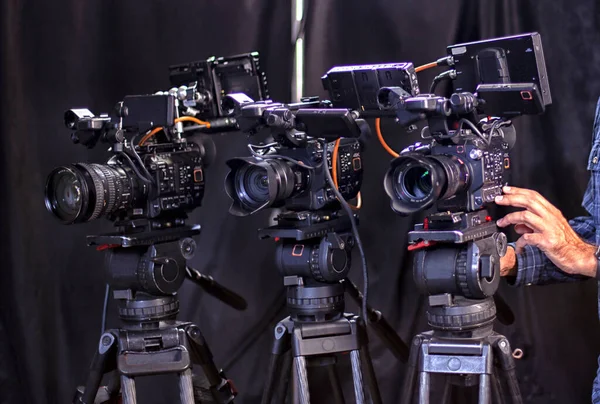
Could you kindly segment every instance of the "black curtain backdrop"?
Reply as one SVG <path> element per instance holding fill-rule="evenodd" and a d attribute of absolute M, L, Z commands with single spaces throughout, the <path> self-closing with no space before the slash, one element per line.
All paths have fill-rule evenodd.
<path fill-rule="evenodd" d="M 259 50 L 273 99 L 289 101 L 293 51 L 290 38 L 290 1 L 277 0 L 213 1 L 40 1 L 6 0 L 1 4 L 0 68 L 0 156 L 1 271 L 0 280 L 0 403 L 69 403 L 76 385 L 82 384 L 99 336 L 104 285 L 102 254 L 85 246 L 85 235 L 112 230 L 107 221 L 61 227 L 43 207 L 43 185 L 49 170 L 58 165 L 79 161 L 103 162 L 110 155 L 101 147 L 91 150 L 72 144 L 61 120 L 65 108 L 88 107 L 94 112 L 105 112 L 124 96 L 169 88 L 167 66 L 176 63 Z M 309 3 L 306 38 L 306 95 L 323 95 L 319 77 L 333 65 L 398 61 L 428 62 L 444 55 L 447 44 L 536 30 L 541 32 L 554 102 L 543 116 L 519 118 L 517 148 L 512 152 L 512 184 L 538 190 L 570 217 L 585 213 L 579 205 L 589 177 L 585 167 L 590 145 L 594 109 L 600 90 L 597 74 L 600 63 L 600 4 L 595 0 L 559 0 L 543 2 L 531 0 L 402 0 L 313 0 Z M 238 403 L 258 403 L 270 353 L 272 326 L 285 315 L 282 281 L 273 264 L 273 244 L 256 238 L 256 229 L 267 225 L 268 211 L 242 220 L 227 214 L 229 201 L 222 188 L 227 158 L 246 155 L 244 134 L 215 135 L 219 158 L 209 170 L 204 204 L 190 218 L 203 226 L 193 266 L 244 295 L 250 304 L 246 312 L 236 312 L 187 282 L 180 292 L 182 319 L 194 321 L 202 328 L 219 366 L 223 366 L 240 391 Z M 503 284 L 500 291 L 518 316 L 514 325 L 496 327 L 526 354 L 517 364 L 522 393 L 527 403 L 589 403 L 599 347 L 596 283 L 590 282 L 542 287 L 510 288 Z M 426 328 L 424 298 L 415 290 L 405 236 L 418 218 L 400 218 L 392 213 L 381 183 L 390 158 L 374 141 L 364 155 L 365 175 L 360 230 L 369 264 L 371 305 L 381 310 L 405 341 Z M 371 332 L 371 350 L 385 403 L 398 403 L 404 368 Z M 137 382 L 141 403 L 177 402 L 174 377 L 143 378 Z M 396 151 L 418 139 L 386 121 L 382 130 Z M 325 381 L 314 377 L 314 402 L 330 403 Z M 348 364 L 342 359 L 340 371 L 346 393 L 352 393 Z M 108 326 L 118 326 L 115 304 L 110 302 Z M 418 78 L 425 89 L 434 73 L 425 72 Z M 356 265 L 350 276 L 360 284 L 360 269 Z"/>

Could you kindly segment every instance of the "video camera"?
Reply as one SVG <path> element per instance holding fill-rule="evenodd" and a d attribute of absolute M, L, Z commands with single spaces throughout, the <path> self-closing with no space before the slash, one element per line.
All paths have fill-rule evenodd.
<path fill-rule="evenodd" d="M 384 179 L 384 188 L 391 201 L 392 210 L 405 216 L 436 205 L 436 213 L 429 215 L 409 233 L 409 250 L 420 250 L 415 257 L 415 281 L 422 291 L 430 295 L 430 306 L 446 306 L 451 304 L 450 294 L 479 300 L 493 295 L 499 283 L 499 263 L 506 250 L 506 236 L 499 231 L 485 207 L 501 194 L 506 172 L 510 167 L 509 152 L 516 142 L 516 132 L 511 120 L 520 115 L 543 113 L 551 98 L 540 36 L 537 32 L 448 46 L 446 57 L 417 69 L 410 63 L 341 67 L 332 68 L 322 79 L 335 107 L 350 107 L 360 109 L 363 115 L 379 118 L 393 116 L 399 124 L 413 131 L 419 121 L 428 121 L 420 134 L 427 142 L 416 143 L 406 148 L 392 161 Z M 415 72 L 434 66 L 447 66 L 451 68 L 435 77 L 432 89 L 443 80 L 450 80 L 454 91 L 449 98 L 420 92 Z"/>
<path fill-rule="evenodd" d="M 437 202 L 438 211 L 474 211 L 493 201 L 501 192 L 505 172 L 510 166 L 508 152 L 516 143 L 516 133 L 510 119 L 523 114 L 540 114 L 551 101 L 540 35 L 532 33 L 448 46 L 448 56 L 437 61 L 437 65 L 448 65 L 452 68 L 436 77 L 436 83 L 444 79 L 451 79 L 455 92 L 448 98 L 431 94 L 420 93 L 413 63 L 339 67 L 332 69 L 323 77 L 324 88 L 329 90 L 334 106 L 361 109 L 363 116 L 384 117 L 392 115 L 400 125 L 414 131 L 416 122 L 426 120 L 428 124 L 422 131 L 422 138 L 431 140 L 428 144 L 417 143 L 405 149 L 392 163 L 385 177 L 384 186 L 392 202 L 392 209 L 399 214 L 410 214 L 427 208 Z"/>
<path fill-rule="evenodd" d="M 306 98 L 295 104 L 285 104 L 268 101 L 255 102 L 244 94 L 231 94 L 225 99 L 224 106 L 236 117 L 240 130 L 252 135 L 266 128 L 270 133 L 273 141 L 264 145 L 248 145 L 252 156 L 230 159 L 227 163 L 231 170 L 226 177 L 226 190 L 233 202 L 229 212 L 239 216 L 246 216 L 268 207 L 284 207 L 291 212 L 315 211 L 327 208 L 338 208 L 336 197 L 327 182 L 323 157 L 323 138 L 326 142 L 327 166 L 330 171 L 337 170 L 335 175 L 339 190 L 346 200 L 357 196 L 362 180 L 361 139 L 369 131 L 367 124 L 354 113 L 346 109 L 333 109 L 327 101 L 320 101 L 316 98 Z M 336 148 L 333 141 L 343 137 Z"/>
<path fill-rule="evenodd" d="M 214 143 L 205 133 L 238 129 L 234 118 L 223 116 L 220 103 L 226 92 L 245 90 L 259 99 L 268 98 L 265 75 L 259 69 L 258 52 L 225 58 L 216 58 L 170 67 L 171 84 L 179 86 L 157 94 L 128 96 L 118 103 L 112 113 L 96 116 L 87 109 L 71 109 L 66 112 L 64 118 L 66 127 L 72 131 L 72 141 L 93 148 L 98 142 L 109 143 L 114 156 L 105 164 L 80 163 L 55 168 L 47 179 L 45 200 L 47 209 L 65 224 L 85 222 L 104 216 L 131 229 L 143 226 L 154 230 L 174 227 L 182 224 L 188 212 L 201 205 L 205 182 L 205 168 L 214 160 L 216 153 Z"/>

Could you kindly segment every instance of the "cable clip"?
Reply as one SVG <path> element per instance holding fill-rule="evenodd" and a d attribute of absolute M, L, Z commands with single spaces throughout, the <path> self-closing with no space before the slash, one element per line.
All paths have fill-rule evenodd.
<path fill-rule="evenodd" d="M 113 248 L 120 247 L 120 245 L 118 244 L 102 244 L 104 245 L 100 245 L 97 247 L 96 248 L 97 251 L 101 251 Z"/>
<path fill-rule="evenodd" d="M 422 241 L 408 245 L 408 251 L 412 251 L 424 248 L 430 247 L 436 244 L 436 242 L 434 241 L 430 241 L 424 240 L 426 241 Z"/>

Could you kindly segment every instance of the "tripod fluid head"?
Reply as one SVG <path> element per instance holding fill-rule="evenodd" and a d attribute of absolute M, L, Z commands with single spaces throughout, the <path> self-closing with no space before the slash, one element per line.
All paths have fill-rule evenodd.
<path fill-rule="evenodd" d="M 88 245 L 107 251 L 105 262 L 107 281 L 113 291 L 113 296 L 119 303 L 119 316 L 128 325 L 142 325 L 146 327 L 161 321 L 174 320 L 179 311 L 179 304 L 177 293 L 186 278 L 193 280 L 206 291 L 231 306 L 239 310 L 244 310 L 246 306 L 245 300 L 233 292 L 215 282 L 211 277 L 202 274 L 187 265 L 187 261 L 193 258 L 197 247 L 194 237 L 200 234 L 201 229 L 200 225 L 186 225 L 183 220 L 168 222 L 176 226 L 142 220 L 119 223 L 121 231 L 99 235 L 91 235 L 87 237 Z"/>
<path fill-rule="evenodd" d="M 414 231 L 409 232 L 409 249 L 417 251 L 413 268 L 415 281 L 422 293 L 429 295 L 428 323 L 437 331 L 463 332 L 468 329 L 479 328 L 492 323 L 496 315 L 496 309 L 493 298 L 499 285 L 500 275 L 500 258 L 506 253 L 507 243 L 506 236 L 498 230 L 496 225 L 486 209 L 473 212 L 439 212 L 426 217 L 423 223 L 416 226 Z M 510 318 L 507 313 L 501 318 Z"/>
<path fill-rule="evenodd" d="M 272 238 L 277 241 L 276 262 L 279 271 L 284 277 L 284 284 L 287 288 L 287 303 L 292 319 L 299 321 L 331 321 L 341 317 L 344 310 L 344 287 L 341 282 L 349 273 L 351 262 L 351 251 L 354 244 L 349 218 L 339 211 L 304 211 L 302 212 L 286 212 L 277 216 L 277 225 L 259 230 L 259 238 Z"/>

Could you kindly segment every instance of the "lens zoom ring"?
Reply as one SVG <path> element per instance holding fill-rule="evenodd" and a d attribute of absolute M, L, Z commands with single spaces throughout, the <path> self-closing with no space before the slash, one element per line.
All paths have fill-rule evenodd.
<path fill-rule="evenodd" d="M 105 208 L 103 214 L 107 214 L 113 212 L 115 208 L 116 204 L 116 182 L 119 180 L 112 169 L 103 165 L 98 164 L 94 164 L 100 173 L 104 176 L 106 187 L 107 194 L 105 196 Z"/>
<path fill-rule="evenodd" d="M 463 296 L 470 297 L 470 292 L 467 281 L 467 250 L 463 249 L 458 253 L 455 264 L 455 269 L 457 278 L 457 285 Z"/>
<path fill-rule="evenodd" d="M 94 209 L 91 215 L 86 221 L 91 221 L 97 219 L 101 214 L 104 207 L 104 187 L 102 179 L 99 175 L 95 169 L 92 164 L 80 163 L 79 165 L 83 167 L 87 171 L 91 178 L 94 185 L 95 191 L 95 204 Z"/>

